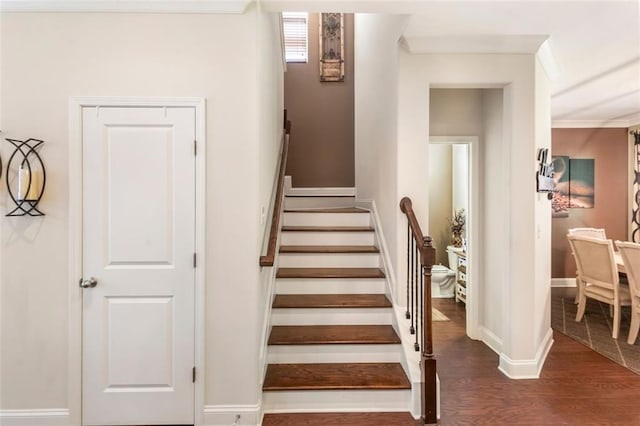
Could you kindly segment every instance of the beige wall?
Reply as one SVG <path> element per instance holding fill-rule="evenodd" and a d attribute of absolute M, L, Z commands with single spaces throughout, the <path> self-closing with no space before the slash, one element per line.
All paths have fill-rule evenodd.
<path fill-rule="evenodd" d="M 559 129 L 552 130 L 552 154 L 585 159 L 595 159 L 595 203 L 593 209 L 570 209 L 568 218 L 552 218 L 552 278 L 574 278 L 576 269 L 566 237 L 568 229 L 576 227 L 589 227 L 604 228 L 609 239 L 627 240 L 628 174 L 628 137 L 626 128 Z"/>
<path fill-rule="evenodd" d="M 453 175 L 452 164 L 452 146 L 449 144 L 444 144 L 430 143 L 428 164 L 429 170 L 429 214 L 428 233 L 433 239 L 434 246 L 436 249 L 436 262 L 444 265 L 448 265 L 448 259 L 446 250 L 446 246 L 451 243 L 450 223 L 452 216 L 452 195 L 453 191 L 452 186 Z"/>
<path fill-rule="evenodd" d="M 256 379 L 260 370 L 258 357 L 262 318 L 258 260 L 265 225 L 260 225 L 260 207 L 268 203 L 282 120 L 282 83 L 277 20 L 252 9 L 242 15 L 30 13 L 2 13 L 2 63 L 1 74 L 3 115 L 0 125 L 4 137 L 41 138 L 47 142 L 41 153 L 47 168 L 47 189 L 40 204 L 46 216 L 39 218 L 4 218 L 8 203 L 5 190 L 0 199 L 2 236 L 0 274 L 2 400 L 0 409 L 67 408 L 71 402 L 67 401 L 67 287 L 79 278 L 68 276 L 68 101 L 70 96 L 194 96 L 206 98 L 207 175 L 206 294 L 206 406 L 257 405 L 261 391 Z M 1 144 L 3 158 L 7 158 L 7 143 Z M 266 49 L 264 57 L 254 53 Z"/>
<path fill-rule="evenodd" d="M 354 168 L 354 14 L 344 14 L 345 77 L 344 82 L 321 82 L 319 75 L 318 13 L 309 13 L 309 63 L 288 63 L 285 75 L 285 107 L 292 123 L 291 144 L 289 151 L 287 174 L 292 176 L 293 187 L 351 187 L 355 186 Z"/>

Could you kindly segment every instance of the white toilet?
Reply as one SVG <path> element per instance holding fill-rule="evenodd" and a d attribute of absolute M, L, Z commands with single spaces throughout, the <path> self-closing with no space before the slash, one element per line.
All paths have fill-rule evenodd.
<path fill-rule="evenodd" d="M 455 295 L 455 279 L 456 275 L 455 271 L 448 268 L 442 265 L 434 265 L 432 268 L 432 298 L 453 298 Z M 457 257 L 455 253 L 448 248 L 449 265 L 455 268 L 457 263 Z"/>

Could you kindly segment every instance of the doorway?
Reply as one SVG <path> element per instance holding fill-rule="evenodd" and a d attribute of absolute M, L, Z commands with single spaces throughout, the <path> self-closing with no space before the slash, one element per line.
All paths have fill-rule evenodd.
<path fill-rule="evenodd" d="M 436 262 L 448 267 L 454 275 L 451 288 L 443 291 L 445 297 L 451 297 L 458 303 L 464 304 L 466 311 L 467 336 L 478 340 L 478 291 L 476 267 L 478 263 L 474 256 L 478 234 L 477 199 L 478 168 L 473 166 L 478 162 L 478 136 L 431 136 L 429 142 L 429 233 L 434 240 L 437 255 Z M 451 225 L 455 215 L 464 219 L 464 225 L 459 248 L 452 243 Z"/>
<path fill-rule="evenodd" d="M 202 271 L 197 269 L 196 257 L 204 243 L 197 236 L 203 225 L 197 214 L 203 210 L 203 161 L 197 161 L 195 145 L 202 128 L 203 101 L 144 103 L 134 104 L 97 98 L 95 102 L 72 99 L 72 108 L 76 109 L 79 132 L 71 143 L 79 149 L 79 189 L 71 178 L 71 210 L 78 213 L 75 230 L 79 234 L 72 241 L 72 273 L 81 278 L 72 311 L 79 308 L 80 342 L 71 340 L 81 351 L 73 370 L 79 382 L 69 381 L 79 401 L 70 398 L 73 418 L 86 425 L 145 424 L 198 424 L 198 413 L 202 413 L 202 381 L 196 383 L 196 371 L 201 364 L 203 345 L 202 332 Z"/>

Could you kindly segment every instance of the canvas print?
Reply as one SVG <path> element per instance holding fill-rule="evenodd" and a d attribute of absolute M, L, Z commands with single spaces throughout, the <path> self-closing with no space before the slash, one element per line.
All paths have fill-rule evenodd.
<path fill-rule="evenodd" d="M 569 189 L 569 176 L 570 160 L 568 156 L 552 156 L 552 165 L 554 170 L 553 177 L 555 185 L 555 190 L 553 194 L 552 205 L 552 217 L 569 217 L 569 211 L 570 196 Z"/>
<path fill-rule="evenodd" d="M 576 159 L 572 158 L 570 161 L 570 170 L 569 189 L 570 195 L 569 208 L 594 208 L 594 186 L 595 180 L 594 163 L 594 159 Z"/>

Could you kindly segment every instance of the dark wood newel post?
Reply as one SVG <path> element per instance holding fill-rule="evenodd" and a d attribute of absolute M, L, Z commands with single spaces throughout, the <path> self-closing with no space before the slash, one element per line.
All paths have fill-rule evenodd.
<path fill-rule="evenodd" d="M 423 373 L 422 382 L 422 402 L 423 424 L 437 424 L 436 399 L 436 360 L 433 353 L 432 312 L 431 287 L 431 271 L 435 261 L 435 249 L 433 246 L 431 237 L 427 236 L 423 238 L 420 249 L 424 288 L 423 325 L 422 358 Z"/>

